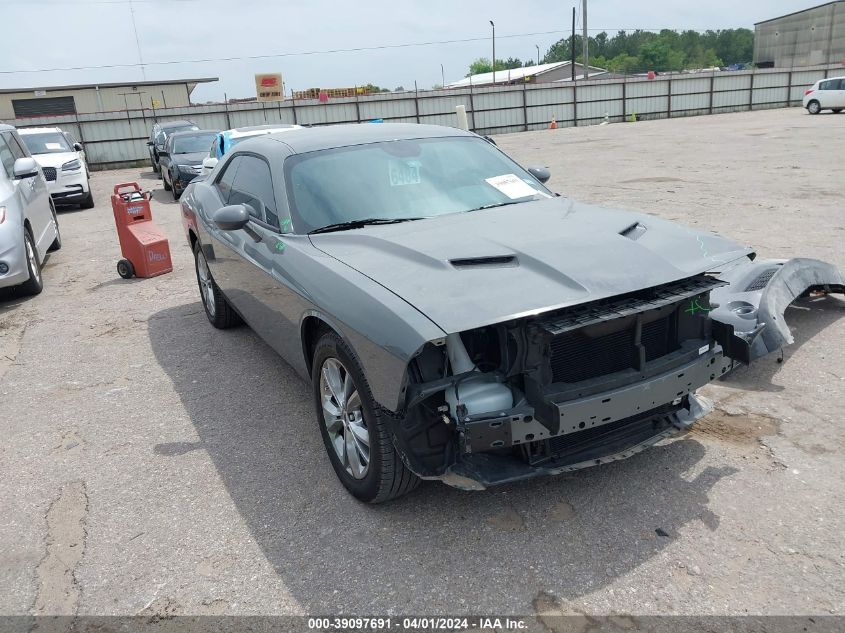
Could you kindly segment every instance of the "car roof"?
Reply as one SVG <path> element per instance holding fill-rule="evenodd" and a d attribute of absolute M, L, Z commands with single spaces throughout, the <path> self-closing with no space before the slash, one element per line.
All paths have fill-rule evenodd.
<path fill-rule="evenodd" d="M 17 129 L 13 127 L 13 126 L 1 123 L 0 124 L 0 131 L 5 131 L 14 130 Z"/>
<path fill-rule="evenodd" d="M 22 128 L 17 131 L 22 135 L 32 134 L 39 133 L 64 133 L 61 129 L 57 127 L 41 127 L 39 128 Z"/>
<path fill-rule="evenodd" d="M 187 131 L 177 132 L 170 135 L 169 138 L 177 139 L 185 137 L 197 136 L 204 135 L 214 135 L 220 132 L 216 130 L 191 130 Z"/>
<path fill-rule="evenodd" d="M 177 127 L 189 125 L 197 125 L 193 122 L 188 120 L 179 120 L 175 121 L 170 121 L 156 124 L 162 129 L 165 129 L 173 127 Z"/>
<path fill-rule="evenodd" d="M 266 136 L 261 138 L 286 144 L 295 153 L 302 153 L 327 149 L 395 140 L 452 137 L 472 137 L 476 134 L 456 128 L 443 126 L 405 123 L 385 123 L 375 124 L 364 123 L 360 124 L 342 124 L 292 130 Z"/>
<path fill-rule="evenodd" d="M 249 126 L 223 131 L 229 138 L 241 138 L 255 135 L 266 134 L 277 132 L 285 132 L 296 129 L 301 129 L 302 126 L 291 124 L 267 124 L 269 125 Z"/>

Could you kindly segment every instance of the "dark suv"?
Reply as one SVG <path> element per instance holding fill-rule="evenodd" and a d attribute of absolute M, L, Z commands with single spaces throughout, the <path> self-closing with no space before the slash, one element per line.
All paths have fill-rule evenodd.
<path fill-rule="evenodd" d="M 147 143 L 152 167 L 154 172 L 160 174 L 159 162 L 160 158 L 160 153 L 163 149 L 168 136 L 172 133 L 186 131 L 193 131 L 201 129 L 194 123 L 187 120 L 175 120 L 177 121 L 158 122 L 153 125 L 149 139 Z"/>

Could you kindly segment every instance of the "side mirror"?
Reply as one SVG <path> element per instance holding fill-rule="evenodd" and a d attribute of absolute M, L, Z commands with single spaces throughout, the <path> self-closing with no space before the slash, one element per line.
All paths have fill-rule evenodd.
<path fill-rule="evenodd" d="M 169 156 L 169 152 L 162 150 L 164 149 L 158 151 L 158 155 L 161 157 L 165 156 Z"/>
<path fill-rule="evenodd" d="M 203 173 L 209 173 L 215 168 L 218 163 L 218 159 L 214 157 L 206 157 L 202 162 Z"/>
<path fill-rule="evenodd" d="M 229 205 L 219 209 L 214 213 L 213 218 L 214 222 L 218 228 L 228 231 L 243 229 L 249 221 L 250 217 L 249 213 L 244 205 Z"/>
<path fill-rule="evenodd" d="M 551 175 L 549 170 L 546 167 L 538 166 L 527 167 L 527 171 L 542 183 L 546 183 L 549 180 Z"/>
<path fill-rule="evenodd" d="M 147 141 L 146 144 L 148 146 L 153 146 L 154 144 L 154 142 L 152 141 Z"/>
<path fill-rule="evenodd" d="M 83 147 L 81 143 L 77 142 L 76 141 L 73 145 L 74 150 L 78 152 L 79 152 L 83 151 Z"/>
<path fill-rule="evenodd" d="M 28 157 L 17 158 L 14 164 L 13 170 L 14 178 L 17 180 L 37 176 L 39 172 L 37 163 L 34 158 Z"/>

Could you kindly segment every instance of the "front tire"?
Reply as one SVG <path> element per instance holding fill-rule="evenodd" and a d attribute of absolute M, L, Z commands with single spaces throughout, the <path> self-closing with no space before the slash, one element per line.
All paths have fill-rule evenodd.
<path fill-rule="evenodd" d="M 834 114 L 838 114 L 838 113 L 842 112 L 843 108 L 833 108 L 832 111 Z"/>
<path fill-rule="evenodd" d="M 820 103 L 816 100 L 811 100 L 813 101 L 808 102 L 807 107 L 808 112 L 813 115 L 816 115 L 820 113 L 821 109 Z"/>
<path fill-rule="evenodd" d="M 43 289 L 43 283 L 38 256 L 32 236 L 28 229 L 24 230 L 25 251 L 28 271 L 30 276 L 28 280 L 19 286 L 22 292 L 29 295 L 36 295 L 41 293 Z"/>
<path fill-rule="evenodd" d="M 86 197 L 80 204 L 80 208 L 85 209 L 89 209 L 94 208 L 95 204 L 92 189 L 91 191 L 90 180 L 87 184 L 88 186 L 88 193 Z"/>
<path fill-rule="evenodd" d="M 317 341 L 312 362 L 312 389 L 314 403 L 321 435 L 332 465 L 340 481 L 355 498 L 368 503 L 381 503 L 408 493 L 419 484 L 419 478 L 407 468 L 394 447 L 388 420 L 373 398 L 363 372 L 349 349 L 335 332 L 327 332 Z"/>
<path fill-rule="evenodd" d="M 168 182 L 167 178 L 162 170 L 161 177 L 161 178 L 163 182 L 163 187 L 165 191 L 171 191 L 171 186 Z"/>
<path fill-rule="evenodd" d="M 196 274 L 202 302 L 208 320 L 215 328 L 226 329 L 241 323 L 241 319 L 228 302 L 214 280 L 199 242 L 197 242 L 194 248 Z"/>

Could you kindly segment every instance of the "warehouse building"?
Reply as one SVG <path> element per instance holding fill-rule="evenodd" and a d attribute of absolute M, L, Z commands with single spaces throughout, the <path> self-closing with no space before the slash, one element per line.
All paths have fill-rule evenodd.
<path fill-rule="evenodd" d="M 845 63 L 845 0 L 836 0 L 822 5 L 768 20 L 755 24 L 754 53 L 754 61 L 757 67 L 766 68 L 786 68 L 833 63 Z"/>
<path fill-rule="evenodd" d="M 543 83 L 572 80 L 573 70 L 570 60 L 560 62 L 550 63 L 512 69 L 495 70 L 495 85 L 502 85 L 532 83 Z M 444 88 L 460 88 L 472 86 L 494 86 L 494 72 L 488 72 L 470 76 L 455 82 L 447 84 Z M 605 69 L 589 66 L 588 78 L 604 77 L 608 73 Z M 585 78 L 585 66 L 576 62 L 574 70 L 575 78 L 579 80 Z"/>
<path fill-rule="evenodd" d="M 191 93 L 198 84 L 217 81 L 217 77 L 173 80 L 46 87 L 25 89 L 0 89 L 0 121 L 31 117 L 69 115 L 146 108 L 184 107 L 191 105 Z"/>

